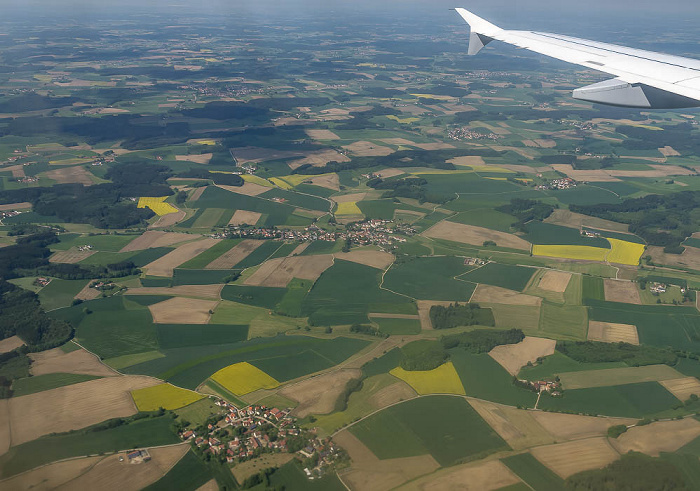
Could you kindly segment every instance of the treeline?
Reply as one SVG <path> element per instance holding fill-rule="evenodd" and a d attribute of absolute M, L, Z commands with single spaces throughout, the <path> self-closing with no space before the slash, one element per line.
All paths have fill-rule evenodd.
<path fill-rule="evenodd" d="M 682 242 L 700 228 L 700 219 L 694 211 L 700 206 L 700 191 L 685 191 L 666 195 L 649 195 L 639 198 L 626 199 L 622 203 L 616 204 L 570 205 L 571 211 L 623 223 L 629 224 L 629 230 L 641 237 L 651 245 L 668 248 L 667 252 L 676 252 Z"/>
<path fill-rule="evenodd" d="M 675 365 L 678 359 L 678 355 L 673 350 L 646 345 L 634 345 L 626 343 L 609 343 L 589 341 L 558 341 L 556 349 L 560 352 L 579 362 L 586 363 L 619 362 L 623 362 L 630 366 L 640 366 L 660 364 Z"/>
<path fill-rule="evenodd" d="M 0 280 L 0 340 L 16 335 L 20 337 L 28 346 L 31 351 L 41 351 L 62 345 L 72 337 L 73 333 L 72 327 L 64 321 L 57 320 L 48 316 L 41 307 L 37 295 L 32 292 L 16 286 L 4 280 Z"/>
<path fill-rule="evenodd" d="M 367 185 L 372 188 L 386 191 L 382 194 L 382 198 L 396 198 L 400 197 L 416 199 L 421 203 L 427 202 L 443 204 L 455 198 L 454 196 L 431 193 L 427 192 L 425 187 L 429 182 L 423 178 L 411 177 L 413 178 L 407 178 L 388 180 L 384 180 L 380 178 L 375 178 L 368 181 Z"/>
<path fill-rule="evenodd" d="M 510 200 L 510 204 L 500 206 L 495 209 L 498 211 L 515 216 L 518 220 L 510 226 L 526 233 L 525 226 L 528 222 L 535 221 L 542 221 L 551 215 L 554 209 L 553 206 L 536 200 L 516 198 Z"/>
<path fill-rule="evenodd" d="M 458 304 L 457 302 L 448 306 L 434 305 L 430 308 L 429 314 L 432 325 L 434 329 L 443 329 L 461 326 L 481 325 L 486 326 L 495 326 L 495 321 L 493 315 L 492 310 L 488 308 L 481 308 L 477 303 Z"/>
<path fill-rule="evenodd" d="M 520 343 L 525 337 L 524 333 L 519 329 L 501 330 L 480 329 L 453 335 L 443 336 L 441 340 L 444 349 L 461 348 L 474 353 L 487 353 L 497 346 L 502 345 Z"/>
<path fill-rule="evenodd" d="M 404 370 L 411 371 L 425 371 L 435 369 L 444 363 L 448 358 L 448 353 L 443 346 L 441 342 L 430 340 L 418 340 L 407 344 L 400 348 L 402 356 L 400 365 Z"/>
<path fill-rule="evenodd" d="M 305 164 L 292 171 L 293 174 L 312 175 L 355 169 L 380 167 L 426 167 L 450 170 L 454 170 L 456 166 L 446 161 L 461 156 L 499 157 L 503 153 L 488 149 L 449 149 L 432 151 L 422 150 L 400 150 L 387 156 L 367 157 L 353 157 L 350 162 L 341 163 L 333 161 L 328 163 L 324 166 L 316 167 L 309 164 Z"/>
<path fill-rule="evenodd" d="M 126 198 L 136 198 L 144 196 L 168 196 L 173 193 L 165 180 L 172 175 L 168 167 L 140 162 L 130 162 L 113 166 L 104 176 L 114 182 L 90 186 L 84 186 L 80 184 L 60 184 L 49 187 L 26 188 L 0 191 L 0 204 L 23 202 L 27 201 L 32 203 L 34 212 L 47 217 L 55 217 L 68 223 L 86 223 L 102 229 L 123 228 L 144 225 L 146 220 L 155 215 L 149 208 L 137 208 L 137 202 Z"/>

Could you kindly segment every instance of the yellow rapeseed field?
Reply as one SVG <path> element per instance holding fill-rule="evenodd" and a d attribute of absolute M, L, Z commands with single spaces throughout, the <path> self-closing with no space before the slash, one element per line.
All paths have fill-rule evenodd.
<path fill-rule="evenodd" d="M 635 266 L 639 264 L 639 261 L 645 249 L 645 245 L 616 239 L 608 238 L 607 240 L 611 243 L 612 249 L 607 257 L 607 262 Z"/>
<path fill-rule="evenodd" d="M 213 380 L 235 395 L 243 395 L 261 389 L 270 389 L 278 387 L 280 385 L 278 381 L 256 367 L 246 362 L 231 365 L 218 371 L 211 376 L 212 381 Z"/>
<path fill-rule="evenodd" d="M 419 121 L 420 119 L 421 118 L 414 117 L 400 118 L 394 115 L 388 115 L 387 118 L 398 122 L 403 124 L 407 124 Z"/>
<path fill-rule="evenodd" d="M 451 361 L 429 371 L 407 371 L 400 367 L 391 370 L 390 374 L 406 382 L 420 395 L 429 394 L 452 394 L 465 395 L 465 389 Z"/>
<path fill-rule="evenodd" d="M 200 140 L 196 143 L 203 145 L 213 146 L 217 145 L 217 142 L 214 140 Z"/>
<path fill-rule="evenodd" d="M 542 256 L 562 258 L 573 259 L 597 261 L 605 262 L 606 256 L 610 253 L 610 249 L 604 248 L 586 246 L 570 245 L 533 245 L 532 254 L 536 256 Z"/>
<path fill-rule="evenodd" d="M 164 383 L 162 384 L 132 391 L 131 393 L 135 403 L 139 411 L 155 411 L 162 407 L 168 410 L 175 410 L 202 399 L 206 397 L 195 392 Z"/>
<path fill-rule="evenodd" d="M 343 203 L 338 203 L 338 207 L 335 213 L 337 215 L 363 215 L 360 209 L 355 202 L 341 202 Z"/>
<path fill-rule="evenodd" d="M 273 177 L 269 179 L 272 183 L 281 188 L 287 190 L 293 189 L 294 185 L 291 184 L 285 180 L 275 177 Z"/>
<path fill-rule="evenodd" d="M 143 197 L 139 198 L 137 208 L 144 208 L 148 207 L 159 216 L 165 215 L 179 211 L 173 205 L 164 202 L 167 196 L 163 197 Z"/>
<path fill-rule="evenodd" d="M 241 176 L 244 180 L 244 181 L 263 186 L 269 187 L 273 187 L 273 184 L 271 183 L 267 180 L 258 176 L 253 175 L 249 174 L 244 174 Z"/>

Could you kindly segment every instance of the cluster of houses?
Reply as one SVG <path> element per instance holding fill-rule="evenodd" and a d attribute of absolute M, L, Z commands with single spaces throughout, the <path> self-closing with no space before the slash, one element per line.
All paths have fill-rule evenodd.
<path fill-rule="evenodd" d="M 388 248 L 394 247 L 397 243 L 406 242 L 406 236 L 413 236 L 416 232 L 414 228 L 404 224 L 395 225 L 392 220 L 371 219 L 360 222 L 349 224 L 346 231 L 338 232 L 325 231 L 313 225 L 301 230 L 270 228 L 263 228 L 240 226 L 230 226 L 226 231 L 210 235 L 215 238 L 243 238 L 269 240 L 289 240 L 305 242 L 320 241 L 334 242 L 338 240 L 349 240 L 358 245 L 377 245 Z"/>
<path fill-rule="evenodd" d="M 536 189 L 544 190 L 549 189 L 554 189 L 561 190 L 573 188 L 577 186 L 577 182 L 573 179 L 568 177 L 564 177 L 551 180 L 549 183 L 537 185 Z"/>
<path fill-rule="evenodd" d="M 219 420 L 206 426 L 206 432 L 198 435 L 193 429 L 180 432 L 180 438 L 192 443 L 206 454 L 225 455 L 226 463 L 233 464 L 243 462 L 259 456 L 264 453 L 288 453 L 293 452 L 307 465 L 304 470 L 310 479 L 321 476 L 336 463 L 342 452 L 330 439 L 317 438 L 314 431 L 304 431 L 297 426 L 296 418 L 290 416 L 290 409 L 269 408 L 261 405 L 255 405 L 239 408 L 223 400 L 217 400 L 215 404 L 225 409 Z M 294 438 L 294 445 L 289 444 Z"/>
<path fill-rule="evenodd" d="M 554 381 L 541 380 L 535 381 L 523 380 L 519 380 L 520 383 L 527 386 L 537 393 L 548 392 L 552 396 L 556 397 L 562 395 L 560 390 L 561 386 L 560 382 Z"/>
<path fill-rule="evenodd" d="M 51 282 L 51 278 L 43 277 L 37 277 L 34 281 L 33 283 L 35 286 L 44 287 L 50 283 Z"/>
<path fill-rule="evenodd" d="M 112 282 L 108 281 L 94 281 L 90 286 L 90 288 L 92 288 L 96 289 L 100 291 L 113 290 L 116 286 L 116 284 Z"/>
<path fill-rule="evenodd" d="M 666 293 L 668 287 L 666 284 L 662 283 L 654 282 L 649 287 L 649 291 L 657 294 Z M 683 292 L 684 294 L 684 289 Z"/>
<path fill-rule="evenodd" d="M 9 210 L 5 211 L 1 211 L 0 214 L 0 219 L 2 219 L 16 216 L 22 213 L 20 212 L 22 211 L 12 210 Z"/>
<path fill-rule="evenodd" d="M 478 258 L 468 257 L 464 259 L 464 265 L 467 266 L 481 266 L 485 264 L 486 260 Z"/>
<path fill-rule="evenodd" d="M 503 138 L 503 135 L 499 135 L 494 133 L 481 133 L 472 129 L 468 127 L 459 127 L 448 131 L 448 137 L 453 140 L 480 140 L 484 139 L 497 140 Z"/>
<path fill-rule="evenodd" d="M 79 247 L 78 245 L 78 250 L 82 252 L 87 251 L 89 251 L 93 249 L 93 246 L 91 245 L 80 245 Z"/>

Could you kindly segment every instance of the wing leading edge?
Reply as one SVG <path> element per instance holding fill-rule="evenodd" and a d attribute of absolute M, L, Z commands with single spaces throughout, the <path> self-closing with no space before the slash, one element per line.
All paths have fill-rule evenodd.
<path fill-rule="evenodd" d="M 498 27 L 462 8 L 455 8 L 461 17 L 471 26 L 468 54 L 473 56 L 494 39 L 548 56 L 610 74 L 617 78 L 574 90 L 573 97 L 580 100 L 618 106 L 663 109 L 700 106 L 700 60 L 664 54 L 549 33 L 507 30 Z"/>

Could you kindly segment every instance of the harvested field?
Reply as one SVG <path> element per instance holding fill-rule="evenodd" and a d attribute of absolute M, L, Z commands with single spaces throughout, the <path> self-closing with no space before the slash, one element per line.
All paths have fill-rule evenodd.
<path fill-rule="evenodd" d="M 203 300 L 180 297 L 176 297 L 171 299 L 148 306 L 153 318 L 154 323 L 173 324 L 207 324 L 211 316 L 210 312 L 216 308 L 218 301 Z"/>
<path fill-rule="evenodd" d="M 63 432 L 86 427 L 111 418 L 131 416 L 137 412 L 130 391 L 159 384 L 159 380 L 150 377 L 136 376 L 118 376 L 89 381 L 10 399 L 9 407 L 13 445 L 18 445 L 53 432 Z"/>
<path fill-rule="evenodd" d="M 304 242 L 300 244 L 287 256 L 293 256 L 301 254 L 311 243 L 312 242 Z"/>
<path fill-rule="evenodd" d="M 637 345 L 640 343 L 636 326 L 632 325 L 594 321 L 589 321 L 588 335 L 587 339 L 591 341 L 611 342 L 609 343 L 622 342 Z"/>
<path fill-rule="evenodd" d="M 585 226 L 601 230 L 606 230 L 620 232 L 624 233 L 629 231 L 629 225 L 576 213 L 561 208 L 554 210 L 550 216 L 543 221 L 549 223 L 579 229 Z"/>
<path fill-rule="evenodd" d="M 156 276 L 172 277 L 173 273 L 173 269 L 177 267 L 207 250 L 219 242 L 219 239 L 210 238 L 206 238 L 192 242 L 179 246 L 174 250 L 143 267 L 149 275 Z"/>
<path fill-rule="evenodd" d="M 241 242 L 214 260 L 206 266 L 206 269 L 230 269 L 245 258 L 265 242 L 261 240 L 247 239 Z"/>
<path fill-rule="evenodd" d="M 395 258 L 392 254 L 386 252 L 373 250 L 357 250 L 346 253 L 337 253 L 333 255 L 337 259 L 345 260 L 361 264 L 383 270 L 392 264 Z"/>
<path fill-rule="evenodd" d="M 64 352 L 60 347 L 42 352 L 30 353 L 29 356 L 33 361 L 29 371 L 33 375 L 43 375 L 51 373 L 65 373 L 82 374 L 106 377 L 118 375 L 117 373 L 99 361 L 98 357 L 82 349 L 75 350 L 68 353 Z"/>
<path fill-rule="evenodd" d="M 405 174 L 406 173 L 402 170 L 395 168 L 386 168 L 376 172 L 376 174 L 385 179 Z"/>
<path fill-rule="evenodd" d="M 207 186 L 203 186 L 203 187 L 196 188 L 190 196 L 189 199 L 192 202 L 196 202 L 201 196 L 207 188 Z"/>
<path fill-rule="evenodd" d="M 555 140 L 547 139 L 536 139 L 535 142 L 536 143 L 542 148 L 552 148 L 556 147 L 556 142 Z"/>
<path fill-rule="evenodd" d="M 511 375 L 516 376 L 519 372 L 521 368 L 529 362 L 535 362 L 538 358 L 550 355 L 554 353 L 556 344 L 555 340 L 527 336 L 522 342 L 515 344 L 503 345 L 497 346 L 490 351 L 489 355 L 508 371 Z"/>
<path fill-rule="evenodd" d="M 202 164 L 208 164 L 210 161 L 213 155 L 212 153 L 204 153 L 202 154 L 178 155 L 175 156 L 177 161 L 188 161 L 197 163 Z"/>
<path fill-rule="evenodd" d="M 310 138 L 318 140 L 337 140 L 341 138 L 330 130 L 324 129 L 306 129 L 305 131 Z"/>
<path fill-rule="evenodd" d="M 351 160 L 346 156 L 333 149 L 326 149 L 317 151 L 305 152 L 303 158 L 289 162 L 288 161 L 288 166 L 293 170 L 303 165 L 307 165 L 308 164 L 317 167 L 321 167 L 332 161 L 341 162 L 348 162 Z"/>
<path fill-rule="evenodd" d="M 685 402 L 694 394 L 700 396 L 700 381 L 694 377 L 686 377 L 661 381 L 660 383 L 676 397 L 681 401 Z"/>
<path fill-rule="evenodd" d="M 676 165 L 661 164 L 648 164 L 655 170 L 649 171 L 630 171 L 612 170 L 608 171 L 610 175 L 621 177 L 635 177 L 662 178 L 672 176 L 694 175 L 695 171 Z M 655 160 L 659 162 L 664 162 L 666 159 L 648 159 L 651 160 Z"/>
<path fill-rule="evenodd" d="M 666 146 L 658 149 L 661 154 L 666 157 L 673 156 L 680 156 L 681 154 L 672 147 L 670 146 Z"/>
<path fill-rule="evenodd" d="M 540 462 L 564 479 L 574 474 L 587 470 L 602 468 L 618 459 L 620 455 L 611 447 L 606 438 L 600 437 L 534 448 L 530 451 Z"/>
<path fill-rule="evenodd" d="M 620 180 L 613 176 L 608 171 L 601 169 L 592 169 L 582 170 L 574 169 L 571 164 L 552 164 L 551 166 L 555 171 L 563 173 L 572 178 L 578 181 L 597 182 L 613 182 Z M 640 172 L 638 171 L 633 171 L 633 173 Z"/>
<path fill-rule="evenodd" d="M 463 157 L 458 157 L 448 160 L 447 162 L 451 163 L 457 166 L 467 166 L 471 167 L 472 165 L 483 166 L 487 165 L 482 156 L 461 156 Z"/>
<path fill-rule="evenodd" d="M 530 243 L 519 237 L 512 234 L 496 231 L 482 227 L 460 224 L 446 221 L 442 221 L 422 233 L 424 236 L 481 246 L 486 241 L 492 241 L 501 247 L 525 250 L 530 251 Z"/>
<path fill-rule="evenodd" d="M 18 490 L 53 490 L 83 474 L 89 470 L 103 458 L 102 456 L 97 456 L 64 461 L 42 466 L 31 471 L 22 473 L 0 482 L 0 488 Z"/>
<path fill-rule="evenodd" d="M 641 301 L 638 289 L 636 283 L 629 281 L 605 278 L 604 281 L 605 301 L 627 303 L 641 305 Z"/>
<path fill-rule="evenodd" d="M 386 386 L 378 391 L 370 397 L 369 401 L 372 406 L 378 409 L 384 408 L 399 402 L 414 398 L 417 394 L 409 385 L 402 381 L 397 381 L 396 383 Z"/>
<path fill-rule="evenodd" d="M 355 203 L 364 199 L 367 193 L 354 193 L 352 194 L 346 194 L 344 195 L 331 197 L 331 201 L 332 200 L 337 203 L 341 203 L 350 202 Z"/>
<path fill-rule="evenodd" d="M 685 418 L 681 420 L 656 422 L 648 425 L 633 427 L 616 439 L 611 439 L 612 445 L 622 454 L 632 451 L 644 453 L 656 457 L 662 452 L 674 452 L 700 435 L 700 422 L 693 418 Z"/>
<path fill-rule="evenodd" d="M 518 293 L 518 292 L 504 288 L 483 284 L 479 284 L 473 294 L 470 300 L 476 302 L 495 303 L 513 305 L 540 306 L 543 298 L 530 295 Z"/>
<path fill-rule="evenodd" d="M 56 263 L 61 263 L 74 264 L 79 262 L 89 257 L 98 251 L 92 250 L 79 251 L 77 247 L 73 247 L 65 251 L 59 251 L 55 253 L 49 258 L 49 262 Z"/>
<path fill-rule="evenodd" d="M 99 489 L 103 491 L 137 491 L 155 482 L 166 474 L 190 449 L 187 443 L 151 449 L 147 450 L 151 456 L 151 460 L 140 464 L 129 464 L 125 453 L 116 454 L 104 458 L 86 473 L 66 484 L 62 489 Z"/>
<path fill-rule="evenodd" d="M 183 285 L 171 287 L 151 287 L 131 288 L 126 291 L 124 295 L 169 295 L 187 297 L 193 297 L 219 300 L 221 291 L 224 285 L 222 284 L 208 284 L 204 285 Z"/>
<path fill-rule="evenodd" d="M 0 341 L 0 354 L 9 352 L 25 344 L 22 339 L 15 335 L 4 339 Z"/>
<path fill-rule="evenodd" d="M 562 385 L 565 389 L 576 389 L 594 387 L 601 387 L 634 383 L 669 380 L 683 378 L 681 374 L 673 368 L 667 365 L 662 364 L 660 365 L 651 365 L 636 367 L 629 367 L 571 372 L 567 372 L 559 374 Z"/>
<path fill-rule="evenodd" d="M 533 416 L 533 412 L 514 408 L 509 406 L 505 406 L 482 400 L 469 398 L 469 403 L 490 426 L 516 451 L 534 446 L 554 443 L 555 439 L 547 432 Z"/>
<path fill-rule="evenodd" d="M 341 476 L 342 481 L 352 490 L 385 491 L 396 487 L 419 476 L 433 472 L 440 467 L 433 457 L 429 455 L 394 459 L 379 460 L 363 443 L 347 430 L 343 430 L 332 438 L 335 442 L 347 451 L 352 461 L 352 466 L 349 471 L 343 472 Z"/>
<path fill-rule="evenodd" d="M 227 191 L 248 196 L 257 196 L 266 192 L 270 190 L 272 187 L 265 186 L 252 182 L 246 181 L 242 186 L 216 185 L 218 187 Z"/>
<path fill-rule="evenodd" d="M 173 226 L 186 218 L 186 211 L 180 211 L 172 213 L 166 215 L 160 216 L 157 221 L 147 227 L 150 229 L 171 227 Z"/>
<path fill-rule="evenodd" d="M 85 285 L 81 291 L 76 294 L 74 298 L 85 301 L 94 299 L 100 296 L 102 292 L 95 288 L 91 288 L 90 285 L 93 282 L 91 281 Z"/>
<path fill-rule="evenodd" d="M 190 234 L 169 232 L 149 230 L 145 232 L 141 235 L 122 248 L 119 252 L 129 252 L 143 250 L 151 248 L 166 247 L 182 242 L 196 238 L 197 236 Z"/>
<path fill-rule="evenodd" d="M 219 491 L 219 487 L 217 481 L 214 479 L 212 479 L 197 489 L 196 491 Z M 269 454 L 264 457 L 270 457 L 273 455 L 280 455 L 278 454 Z M 240 465 L 238 466 L 242 465 L 244 464 L 238 464 Z"/>
<path fill-rule="evenodd" d="M 630 425 L 638 421 L 634 419 L 624 418 L 613 418 L 586 416 L 558 413 L 550 412 L 532 411 L 530 413 L 541 426 L 558 441 L 578 439 L 604 435 L 607 433 L 607 429 L 612 426 L 621 424 Z"/>
<path fill-rule="evenodd" d="M 10 449 L 12 437 L 11 432 L 11 421 L 9 409 L 9 403 L 10 399 L 0 399 L 0 455 L 4 454 Z"/>
<path fill-rule="evenodd" d="M 670 254 L 664 253 L 662 247 L 650 246 L 647 249 L 647 253 L 652 256 L 653 262 L 658 265 L 679 266 L 682 268 L 687 268 L 696 270 L 700 270 L 700 249 L 692 247 L 686 247 L 683 253 L 679 255 L 675 254 Z"/>
<path fill-rule="evenodd" d="M 325 188 L 338 191 L 340 189 L 339 178 L 336 173 L 333 173 L 311 178 L 309 181 L 312 185 L 314 185 Z"/>
<path fill-rule="evenodd" d="M 544 290 L 559 293 L 564 293 L 571 279 L 572 275 L 571 273 L 551 270 L 547 270 L 540 280 L 538 287 Z"/>
<path fill-rule="evenodd" d="M 294 455 L 289 453 L 274 453 L 272 454 L 263 454 L 258 457 L 245 461 L 234 466 L 231 470 L 238 483 L 242 483 L 248 478 L 259 473 L 263 470 L 269 468 L 277 468 L 282 466 L 294 458 Z M 218 491 L 219 487 L 215 484 L 213 491 Z"/>
<path fill-rule="evenodd" d="M 401 146 L 415 146 L 415 142 L 412 141 L 404 138 L 385 138 L 379 140 L 387 144 Z"/>
<path fill-rule="evenodd" d="M 28 202 L 21 202 L 17 203 L 13 203 L 0 205 L 0 211 L 1 211 L 24 210 L 32 208 L 32 204 Z"/>
<path fill-rule="evenodd" d="M 310 280 L 314 281 L 327 269 L 333 264 L 333 256 L 329 255 L 313 255 L 309 256 L 299 256 L 279 258 L 266 261 L 258 270 L 245 280 L 244 284 L 252 286 L 285 287 L 294 278 Z"/>
<path fill-rule="evenodd" d="M 42 174 L 46 177 L 55 181 L 59 184 L 78 183 L 86 186 L 90 186 L 94 184 L 93 175 L 82 166 L 74 166 L 72 167 L 65 167 L 48 171 Z"/>
<path fill-rule="evenodd" d="M 444 306 L 446 307 L 454 303 L 449 301 L 437 301 L 417 300 L 416 302 L 422 330 L 432 330 L 433 328 L 432 323 L 429 316 L 430 308 L 435 305 Z"/>
<path fill-rule="evenodd" d="M 357 156 L 386 156 L 391 154 L 395 151 L 391 148 L 379 145 L 366 141 L 358 141 L 342 147 Z"/>
<path fill-rule="evenodd" d="M 449 491 L 457 489 L 464 491 L 489 491 L 504 488 L 522 482 L 505 464 L 497 460 L 471 463 L 455 467 L 438 473 L 419 481 L 410 483 L 405 489 L 412 489 L 430 491 Z"/>
<path fill-rule="evenodd" d="M 293 414 L 298 417 L 303 418 L 312 414 L 329 414 L 334 410 L 337 399 L 345 389 L 347 382 L 361 376 L 361 371 L 356 369 L 349 370 L 339 370 L 307 379 L 301 382 L 286 386 L 279 391 L 280 395 L 299 402 L 299 406 L 294 409 Z"/>
<path fill-rule="evenodd" d="M 22 178 L 26 177 L 26 175 L 24 171 L 24 166 L 22 165 L 16 165 L 12 166 L 4 167 L 0 168 L 3 172 L 11 172 L 13 178 Z"/>

